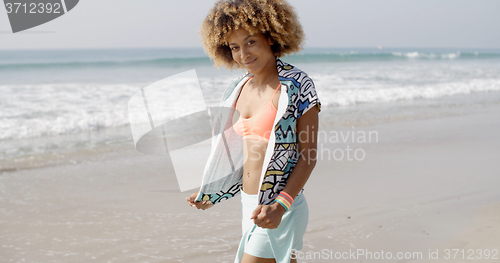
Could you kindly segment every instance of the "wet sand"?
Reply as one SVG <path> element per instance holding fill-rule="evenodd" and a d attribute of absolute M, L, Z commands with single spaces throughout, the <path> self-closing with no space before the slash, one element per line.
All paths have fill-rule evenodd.
<path fill-rule="evenodd" d="M 298 262 L 384 262 L 376 259 L 376 255 L 391 253 L 395 262 L 440 262 L 429 258 L 429 252 L 438 249 L 441 260 L 448 262 L 470 262 L 466 260 L 443 260 L 445 248 L 500 249 L 499 193 L 500 119 L 500 106 L 493 105 L 483 110 L 468 114 L 417 120 L 409 120 L 355 127 L 321 126 L 325 132 L 339 131 L 363 132 L 376 131 L 379 140 L 370 142 L 344 143 L 319 141 L 324 153 L 305 187 L 305 192 L 310 212 L 309 224 L 304 239 L 304 248 L 297 255 L 302 258 Z M 16 171 L 5 171 L 0 176 L 0 261 L 5 262 L 233 262 L 241 234 L 240 197 L 225 201 L 204 212 L 186 205 L 185 198 L 195 191 L 180 192 L 173 170 L 164 156 L 142 155 L 131 148 L 113 157 L 71 164 Z M 340 158 L 340 152 L 347 153 L 346 146 L 359 153 L 364 152 L 363 160 Z M 394 259 L 398 252 L 422 253 L 422 259 Z M 356 258 L 352 258 L 352 251 L 373 252 L 373 258 L 356 254 Z M 342 253 L 350 258 L 336 259 Z"/>

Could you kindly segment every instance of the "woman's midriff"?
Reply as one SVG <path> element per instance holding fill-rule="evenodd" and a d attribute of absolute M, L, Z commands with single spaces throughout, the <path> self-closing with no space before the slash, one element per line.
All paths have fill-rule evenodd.
<path fill-rule="evenodd" d="M 260 178 L 263 167 L 265 153 L 269 142 L 264 140 L 251 138 L 243 138 L 244 163 L 243 166 L 243 190 L 246 194 L 253 195 L 258 194 L 260 187 Z M 272 95 L 266 96 L 255 93 L 251 96 L 256 97 L 269 97 L 276 112 L 279 100 L 279 93 L 281 85 L 279 82 L 272 85 L 278 88 L 276 88 Z M 249 118 L 259 118 L 258 114 L 268 114 L 266 107 L 256 107 L 260 109 L 255 115 Z M 267 111 L 264 113 L 261 111 Z M 238 95 L 237 102 L 239 99 Z"/>
<path fill-rule="evenodd" d="M 243 190 L 246 194 L 253 195 L 258 194 L 259 188 L 260 178 L 266 150 L 268 143 L 267 141 L 258 140 L 252 139 L 243 139 L 244 153 L 243 178 Z"/>

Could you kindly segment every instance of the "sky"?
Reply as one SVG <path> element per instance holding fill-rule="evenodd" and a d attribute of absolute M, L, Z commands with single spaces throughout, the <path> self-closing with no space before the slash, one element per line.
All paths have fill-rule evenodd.
<path fill-rule="evenodd" d="M 500 0 L 383 0 L 322 0 L 289 0 L 290 4 L 295 7 L 306 35 L 306 47 L 361 47 L 374 48 L 378 46 L 387 47 L 432 48 L 500 48 Z M 0 7 L 0 49 L 70 49 L 95 48 L 202 47 L 198 32 L 200 25 L 215 1 L 211 0 L 81 0 L 75 8 L 66 14 L 52 21 L 28 30 L 13 34 L 11 30 L 6 10 Z"/>

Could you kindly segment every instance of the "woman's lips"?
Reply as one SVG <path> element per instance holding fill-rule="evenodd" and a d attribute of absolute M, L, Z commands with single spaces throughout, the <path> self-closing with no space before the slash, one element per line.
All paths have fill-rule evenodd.
<path fill-rule="evenodd" d="M 245 67 L 248 67 L 252 65 L 256 60 L 255 58 L 254 60 L 247 63 L 244 63 Z"/>

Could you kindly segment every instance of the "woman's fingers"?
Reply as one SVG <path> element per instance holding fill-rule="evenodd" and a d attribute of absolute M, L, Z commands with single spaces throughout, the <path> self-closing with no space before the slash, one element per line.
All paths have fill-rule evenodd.
<path fill-rule="evenodd" d="M 255 224 L 259 227 L 263 228 L 274 229 L 278 227 L 278 225 L 276 225 L 273 221 L 269 220 L 264 220 L 266 221 L 263 221 L 258 224 Z"/>
<path fill-rule="evenodd" d="M 256 219 L 259 214 L 260 214 L 262 207 L 262 205 L 258 205 L 256 209 L 252 212 L 250 219 Z"/>
<path fill-rule="evenodd" d="M 186 197 L 186 200 L 190 206 L 195 207 L 197 206 L 195 202 L 194 202 L 196 197 L 198 193 L 199 192 L 196 192 L 191 195 L 192 196 Z"/>
<path fill-rule="evenodd" d="M 204 210 L 209 208 L 213 206 L 214 204 L 211 203 L 211 201 L 201 201 L 195 202 L 195 199 L 198 193 L 197 192 L 188 197 L 186 197 L 186 200 L 190 206 L 200 209 Z"/>
<path fill-rule="evenodd" d="M 190 206 L 200 209 L 204 210 L 209 208 L 213 206 L 214 204 L 211 203 L 211 201 L 201 201 L 195 202 L 196 197 L 198 194 L 198 192 L 196 192 L 191 195 L 192 196 L 186 197 L 186 200 Z"/>
<path fill-rule="evenodd" d="M 261 207 L 260 212 L 254 219 L 254 223 L 258 226 L 262 228 L 266 228 L 273 229 L 278 227 L 281 221 L 282 215 L 282 213 L 277 210 L 276 207 L 280 208 L 279 204 L 278 206 L 266 205 L 262 205 L 262 209 Z"/>
<path fill-rule="evenodd" d="M 213 206 L 213 204 L 209 201 L 203 201 L 199 202 L 196 202 L 196 206 L 199 210 L 200 209 L 204 210 L 209 208 Z"/>

